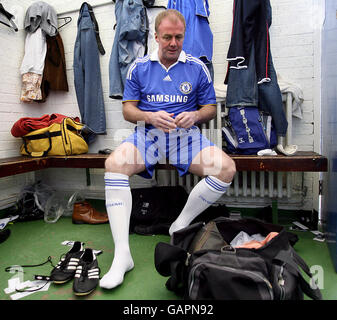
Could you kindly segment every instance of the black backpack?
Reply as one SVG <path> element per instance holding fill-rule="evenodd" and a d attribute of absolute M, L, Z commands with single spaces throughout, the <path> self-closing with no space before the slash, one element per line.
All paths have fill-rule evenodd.
<path fill-rule="evenodd" d="M 130 232 L 147 235 L 152 234 L 168 234 L 169 227 L 178 216 L 185 204 L 188 197 L 188 194 L 182 186 L 160 186 L 162 187 L 142 188 L 131 189 L 132 197 L 132 208 L 130 222 Z"/>
<path fill-rule="evenodd" d="M 314 282 L 308 266 L 295 251 L 292 246 L 297 240 L 297 236 L 288 232 L 281 226 L 270 224 L 251 218 L 247 219 L 233 220 L 222 217 L 218 217 L 207 224 L 201 223 L 196 223 L 176 232 L 172 235 L 170 244 L 161 242 L 155 248 L 155 268 L 161 275 L 170 277 L 166 283 L 166 288 L 189 300 L 209 299 L 214 300 L 300 300 L 304 299 L 304 293 L 312 299 L 322 300 L 321 291 Z M 266 237 L 270 232 L 278 232 L 276 236 L 259 249 L 233 248 L 229 244 L 241 230 L 250 235 L 258 233 Z M 301 273 L 300 268 L 309 276 L 311 284 L 306 281 Z"/>
<path fill-rule="evenodd" d="M 228 114 L 225 118 L 224 125 L 222 128 L 222 136 L 226 143 L 226 147 L 227 153 L 234 154 L 257 154 L 258 151 L 265 149 L 273 149 L 277 144 L 277 135 L 272 121 L 272 117 L 261 111 L 256 107 L 252 106 L 246 107 L 241 106 L 239 107 L 230 107 Z"/>
<path fill-rule="evenodd" d="M 159 186 L 159 187 L 131 189 L 132 197 L 132 209 L 130 221 L 130 232 L 144 235 L 161 234 L 168 235 L 170 226 L 175 220 L 181 212 L 186 203 L 188 196 L 188 194 L 182 186 Z M 207 222 L 220 216 L 229 216 L 229 212 L 225 205 L 215 204 L 205 210 L 192 221 L 192 223 L 198 222 L 200 221 Z"/>

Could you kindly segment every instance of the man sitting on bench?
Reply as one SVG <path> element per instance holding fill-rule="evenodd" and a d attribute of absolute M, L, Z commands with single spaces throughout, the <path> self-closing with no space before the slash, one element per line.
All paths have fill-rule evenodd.
<path fill-rule="evenodd" d="M 191 221 L 213 203 L 220 198 L 230 184 L 236 171 L 234 161 L 199 132 L 199 128 L 195 124 L 206 122 L 216 115 L 216 99 L 211 77 L 207 68 L 200 60 L 185 53 L 182 49 L 186 25 L 184 18 L 178 11 L 169 9 L 158 14 L 155 23 L 155 38 L 158 44 L 158 52 L 138 59 L 130 66 L 127 76 L 123 98 L 123 113 L 125 120 L 138 124 L 133 134 L 121 143 L 105 162 L 105 174 L 106 206 L 115 247 L 114 258 L 110 269 L 100 281 L 100 287 L 110 289 L 123 283 L 124 273 L 135 267 L 129 247 L 129 226 L 132 204 L 132 198 L 128 178 L 136 173 L 151 179 L 156 162 L 166 159 L 178 169 L 180 176 L 191 173 L 204 177 L 192 190 L 182 211 L 169 230 L 170 234 L 189 225 Z"/>

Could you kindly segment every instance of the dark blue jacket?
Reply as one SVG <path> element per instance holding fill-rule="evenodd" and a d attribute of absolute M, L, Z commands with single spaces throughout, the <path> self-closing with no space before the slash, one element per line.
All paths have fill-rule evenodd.
<path fill-rule="evenodd" d="M 271 8 L 269 0 L 234 0 L 233 7 L 233 20 L 231 41 L 227 55 L 228 67 L 225 82 L 227 84 L 229 72 L 231 68 L 241 69 L 242 68 L 247 68 L 251 49 L 253 42 L 255 49 L 255 60 L 257 80 L 260 83 L 269 78 L 268 62 L 270 55 L 269 28 L 271 24 Z"/>

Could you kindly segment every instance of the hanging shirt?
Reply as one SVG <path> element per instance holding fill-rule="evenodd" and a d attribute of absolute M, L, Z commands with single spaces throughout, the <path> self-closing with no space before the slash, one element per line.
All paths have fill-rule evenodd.
<path fill-rule="evenodd" d="M 167 7 L 169 9 L 175 9 L 180 12 L 184 16 L 186 23 L 186 29 L 183 47 L 183 50 L 193 56 L 198 58 L 205 57 L 210 62 L 212 61 L 213 49 L 213 35 L 209 25 L 209 21 L 208 19 L 210 14 L 208 0 L 169 0 Z"/>
<path fill-rule="evenodd" d="M 25 52 L 23 60 L 20 69 L 21 74 L 29 72 L 35 73 L 41 75 L 43 74 L 45 60 L 47 49 L 46 38 L 40 27 L 33 33 L 27 33 L 25 41 Z"/>
<path fill-rule="evenodd" d="M 42 98 L 41 85 L 42 79 L 42 75 L 30 72 L 29 72 L 22 74 L 22 82 L 21 95 L 20 100 L 23 102 L 31 103 L 35 100 L 41 100 Z"/>

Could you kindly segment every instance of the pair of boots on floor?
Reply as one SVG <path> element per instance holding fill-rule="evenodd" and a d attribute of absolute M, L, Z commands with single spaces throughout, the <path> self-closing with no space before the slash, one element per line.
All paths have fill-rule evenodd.
<path fill-rule="evenodd" d="M 84 248 L 84 243 L 79 241 L 75 241 L 72 246 L 72 247 L 67 253 L 62 255 L 59 262 L 52 270 L 50 276 L 50 280 L 57 284 L 62 284 L 74 279 L 73 286 L 73 292 L 75 295 L 82 296 L 87 295 L 94 291 L 99 283 L 100 269 L 97 262 L 96 255 L 102 254 L 102 251 L 95 251 L 90 248 Z"/>
<path fill-rule="evenodd" d="M 125 273 L 133 269 L 134 265 L 129 245 L 129 227 L 132 205 L 132 197 L 129 182 L 129 176 L 117 173 L 106 172 L 104 177 L 105 181 L 105 187 L 106 207 L 115 248 L 114 257 L 111 267 L 100 281 L 100 287 L 110 289 L 120 285 L 123 281 Z M 212 176 L 208 176 L 203 179 L 193 188 L 181 213 L 171 226 L 169 230 L 170 236 L 174 232 L 189 225 L 193 219 L 221 197 L 226 191 L 230 183 L 226 183 Z"/>

